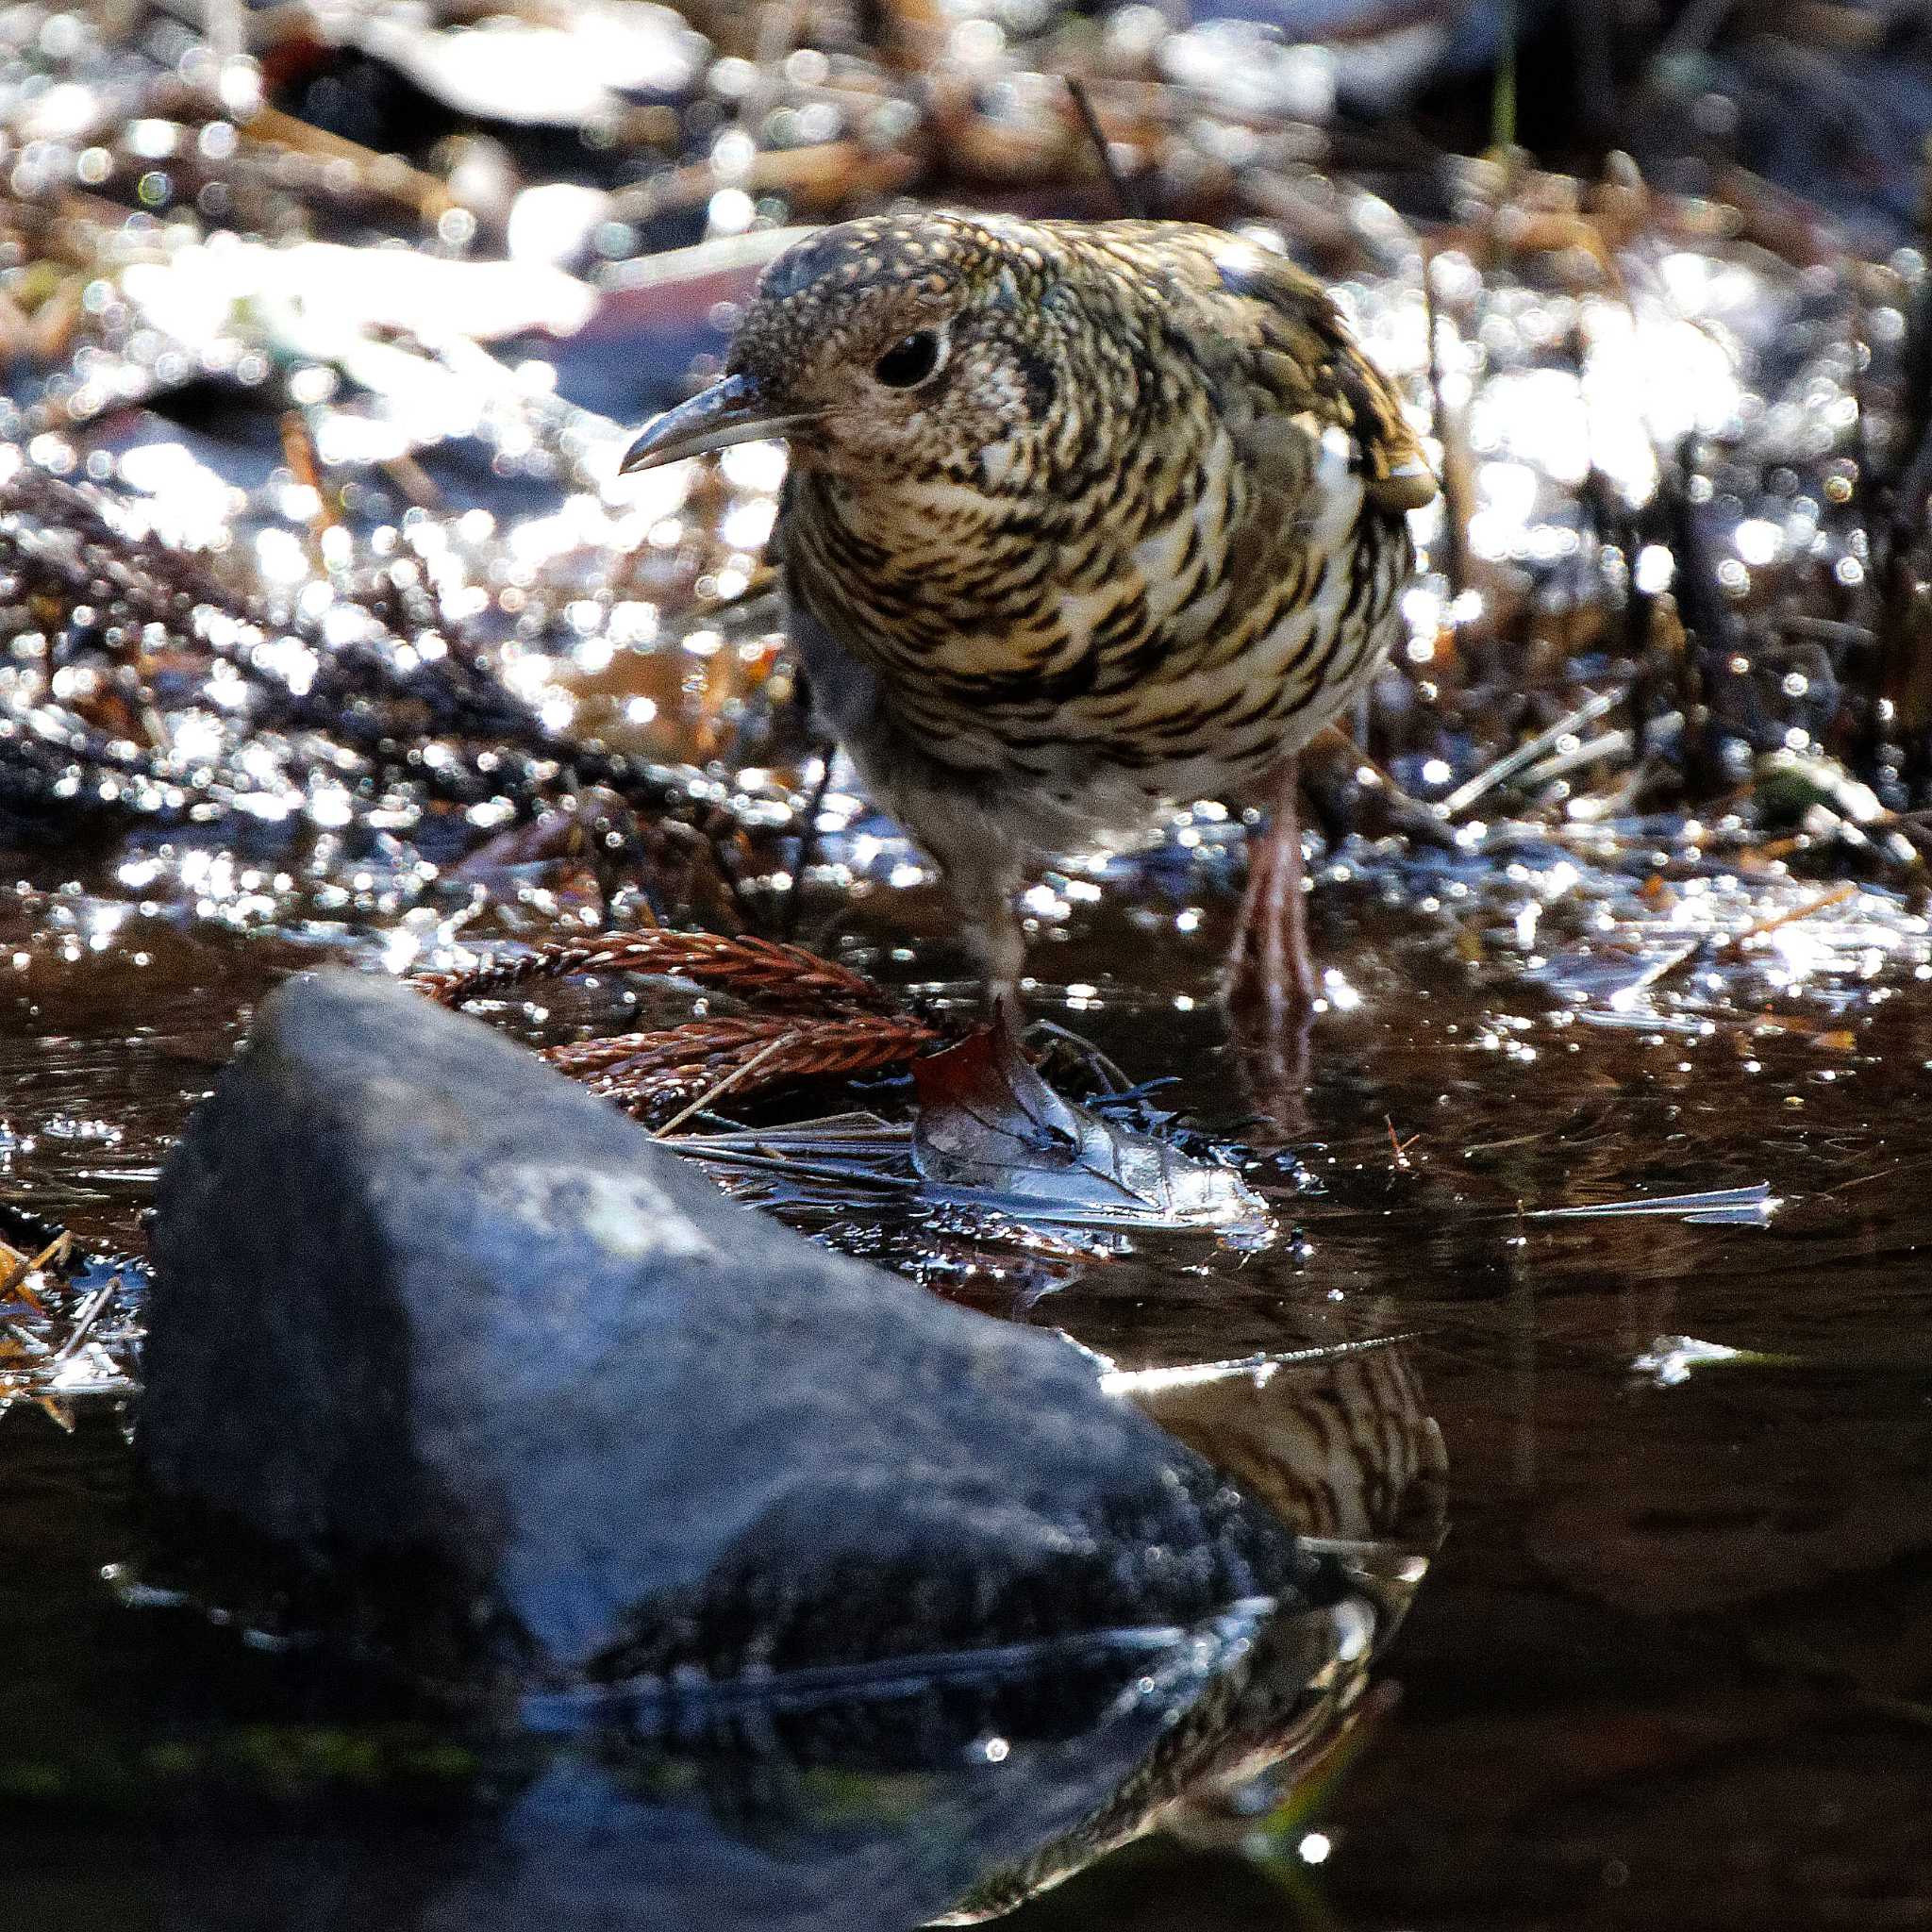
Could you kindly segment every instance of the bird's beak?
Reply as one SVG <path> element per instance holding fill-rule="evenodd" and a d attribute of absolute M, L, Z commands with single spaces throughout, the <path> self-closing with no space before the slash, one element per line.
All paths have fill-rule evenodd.
<path fill-rule="evenodd" d="M 752 440 L 778 437 L 813 419 L 816 411 L 785 410 L 761 393 L 754 379 L 742 374 L 725 376 L 695 397 L 652 421 L 628 449 L 620 465 L 620 474 L 633 474 Z"/>

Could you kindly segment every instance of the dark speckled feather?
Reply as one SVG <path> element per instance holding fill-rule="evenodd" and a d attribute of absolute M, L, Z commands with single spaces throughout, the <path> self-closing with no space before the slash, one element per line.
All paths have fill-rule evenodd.
<path fill-rule="evenodd" d="M 1010 893 L 1037 858 L 1137 833 L 1171 800 L 1243 793 L 1264 778 L 1362 691 L 1388 651 L 1413 557 L 1404 513 L 1431 500 L 1436 486 L 1395 394 L 1356 344 L 1322 285 L 1281 258 L 1217 230 L 1169 222 L 1041 223 L 936 212 L 858 221 L 820 232 L 773 263 L 732 346 L 727 376 L 788 434 L 794 458 L 779 527 L 795 638 L 823 714 L 880 799 L 941 859 L 999 980 L 1020 966 Z"/>

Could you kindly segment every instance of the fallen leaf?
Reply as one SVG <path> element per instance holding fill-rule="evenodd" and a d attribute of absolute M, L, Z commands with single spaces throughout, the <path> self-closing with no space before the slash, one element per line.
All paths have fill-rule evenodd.
<path fill-rule="evenodd" d="M 1166 1141 L 1116 1124 L 1058 1094 L 1028 1062 L 1019 1043 L 1008 1008 L 993 1024 L 958 1043 L 911 1063 L 920 1103 L 913 1134 L 913 1162 L 922 1179 L 954 1196 L 1030 1220 L 1147 1228 L 1269 1228 L 1269 1218 L 1259 1199 L 1232 1170 L 1191 1158 Z"/>

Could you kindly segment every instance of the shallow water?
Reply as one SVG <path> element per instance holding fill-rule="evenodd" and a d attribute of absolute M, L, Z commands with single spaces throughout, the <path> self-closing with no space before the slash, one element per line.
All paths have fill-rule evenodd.
<path fill-rule="evenodd" d="M 1314 1026 L 1305 1101 L 1289 1068 L 1232 1048 L 1206 993 L 1231 902 L 1209 864 L 1080 907 L 1042 942 L 1036 1010 L 1075 1027 L 1138 1077 L 1179 1075 L 1158 1098 L 1247 1141 L 1284 1234 L 1260 1249 L 1164 1236 L 1110 1257 L 1033 1254 L 907 1220 L 836 1231 L 986 1308 L 1061 1328 L 1131 1370 L 1399 1333 L 1447 1447 L 1449 1535 L 1389 1656 L 1367 1744 L 1265 1841 L 1224 1809 L 1104 1860 L 1023 1909 L 1021 1926 L 1907 1925 L 1932 1919 L 1932 1337 L 1920 1244 L 1932 1237 L 1932 1133 L 1919 1106 L 1932 1062 L 1924 921 L 1871 892 L 1635 987 L 1641 961 L 1815 899 L 1815 887 L 1675 858 L 1675 885 L 1635 898 L 1616 870 L 1526 845 L 1516 861 L 1397 872 L 1358 853 L 1317 891 L 1317 947 L 1342 974 Z M 1 897 L 1 1155 L 9 1199 L 66 1224 L 90 1247 L 132 1249 L 164 1144 L 229 1050 L 247 1006 L 285 971 L 330 955 L 377 961 L 395 914 L 281 917 L 250 935 L 159 897 L 90 950 L 104 907 L 131 896 L 107 865 L 63 896 L 45 861 L 21 856 L 4 869 L 38 881 Z M 88 1726 L 102 1743 L 190 1732 L 210 1747 L 309 1720 L 336 1695 L 219 1631 L 121 1605 L 99 1574 L 129 1554 L 128 1457 L 111 1399 L 78 1403 L 72 1435 L 26 1402 L 0 1419 L 0 1608 L 16 1657 L 0 1729 L 14 1768 Z M 38 1924 L 227 1924 L 265 1886 L 301 1924 L 393 1908 L 397 1924 L 517 1924 L 513 1897 L 430 1882 L 458 1853 L 413 1823 L 357 1817 L 358 1859 L 391 1889 L 343 1894 L 327 1828 L 222 1841 L 223 1885 L 127 1836 L 124 1804 L 7 1854 Z M 575 1903 L 588 1922 L 621 1895 L 707 1925 L 908 1924 L 974 1874 L 935 1857 L 941 1842 L 1025 1843 L 1012 1794 L 1065 1805 L 1079 1777 L 1048 1757 L 1006 1779 L 991 1824 L 984 1792 L 861 1804 L 900 1824 L 862 1848 L 871 1891 L 828 1856 L 822 1811 L 793 1816 L 797 1861 L 734 1876 L 681 1810 L 675 1874 L 589 1876 Z M 1778 1201 L 1764 1225 L 1543 1212 L 1763 1182 Z M 915 941 L 934 906 L 921 886 L 861 900 L 853 944 L 913 939 L 891 975 L 949 970 L 946 948 Z M 155 1860 L 151 1887 L 99 1875 Z M 1114 985 L 1107 964 L 1131 957 L 1141 990 Z M 553 1788 L 525 1772 L 520 1806 Z"/>

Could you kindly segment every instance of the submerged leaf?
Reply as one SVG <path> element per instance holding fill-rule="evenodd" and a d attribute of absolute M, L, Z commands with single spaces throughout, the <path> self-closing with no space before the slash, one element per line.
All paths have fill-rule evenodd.
<path fill-rule="evenodd" d="M 1263 1204 L 1232 1170 L 1192 1158 L 1166 1141 L 1115 1124 L 1058 1094 L 1024 1058 L 1006 1008 L 992 1025 L 944 1050 L 912 1062 L 920 1102 L 913 1136 L 913 1159 L 921 1178 L 955 1196 L 1028 1219 L 1149 1228 L 1269 1226 Z"/>

